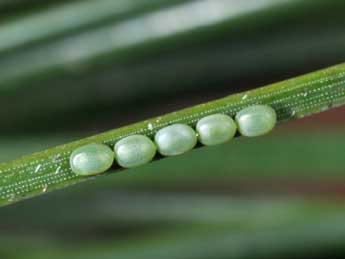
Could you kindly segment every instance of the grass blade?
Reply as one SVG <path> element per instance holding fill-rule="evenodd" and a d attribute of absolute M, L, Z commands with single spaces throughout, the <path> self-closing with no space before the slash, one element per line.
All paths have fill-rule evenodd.
<path fill-rule="evenodd" d="M 81 182 L 96 177 L 81 177 L 74 174 L 71 170 L 69 164 L 69 156 L 75 148 L 90 143 L 104 143 L 111 146 L 117 141 L 126 136 L 134 134 L 142 134 L 152 137 L 156 131 L 165 126 L 174 123 L 183 123 L 194 126 L 198 120 L 207 115 L 220 112 L 233 116 L 244 107 L 259 103 L 270 105 L 275 109 L 278 115 L 278 121 L 282 122 L 300 118 L 345 104 L 345 64 L 336 66 L 272 85 L 237 94 L 162 116 L 134 124 L 53 148 L 6 163 L 0 164 L 0 205 L 4 205 L 33 196 Z M 112 172 L 119 171 L 120 167 L 114 166 Z"/>

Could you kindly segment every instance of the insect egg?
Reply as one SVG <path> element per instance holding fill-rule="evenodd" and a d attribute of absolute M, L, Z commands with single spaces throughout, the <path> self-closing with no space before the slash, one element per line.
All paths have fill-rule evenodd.
<path fill-rule="evenodd" d="M 152 160 L 156 153 L 156 147 L 154 143 L 147 137 L 143 135 L 133 135 L 122 139 L 116 143 L 114 148 L 115 152 L 115 157 L 119 165 L 126 168 L 130 168 L 145 164 Z"/>
<path fill-rule="evenodd" d="M 224 143 L 228 141 L 233 138 L 236 132 L 237 128 L 236 124 L 233 119 L 229 116 L 224 114 L 214 114 L 205 117 L 198 121 L 196 128 L 199 136 L 199 140 L 202 144 L 207 145 L 215 145 Z"/>
<path fill-rule="evenodd" d="M 107 171 L 112 165 L 114 161 L 114 152 L 107 145 L 101 144 L 87 144 L 89 145 L 82 146 L 78 148 L 73 151 L 70 157 L 70 165 L 73 172 L 79 175 L 87 176 L 88 175 L 93 175 L 101 173 Z"/>
<path fill-rule="evenodd" d="M 159 153 L 165 156 L 172 156 L 181 154 L 186 152 L 194 148 L 197 142 L 196 132 L 190 126 L 183 124 L 174 124 L 161 129 L 156 133 L 155 138 L 155 142 L 158 148 Z"/>
<path fill-rule="evenodd" d="M 245 108 L 237 113 L 235 119 L 237 123 L 240 133 L 245 136 L 251 137 L 263 135 L 267 133 L 273 129 L 275 125 L 277 120 L 277 116 L 275 110 L 269 106 L 265 105 L 254 105 L 249 107 Z"/>

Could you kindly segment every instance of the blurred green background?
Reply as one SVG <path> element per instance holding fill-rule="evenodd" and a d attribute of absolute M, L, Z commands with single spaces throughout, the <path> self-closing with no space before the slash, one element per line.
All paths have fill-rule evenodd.
<path fill-rule="evenodd" d="M 0 160 L 4 161 L 106 130 L 226 95 L 257 87 L 345 61 L 345 22 L 343 18 L 345 2 L 338 0 L 99 0 L 70 1 L 63 0 L 6 0 L 0 2 L 0 135 Z M 345 255 L 345 183 L 344 179 L 345 109 L 339 108 L 322 114 L 279 126 L 272 135 L 253 139 L 238 138 L 226 145 L 199 149 L 179 157 L 165 159 L 139 168 L 108 176 L 0 209 L 0 258 L 113 258 L 325 258 Z"/>

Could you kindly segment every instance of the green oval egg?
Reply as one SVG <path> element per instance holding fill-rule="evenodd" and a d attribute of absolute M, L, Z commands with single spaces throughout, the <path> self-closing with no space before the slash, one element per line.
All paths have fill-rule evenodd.
<path fill-rule="evenodd" d="M 239 131 L 242 135 L 250 137 L 258 136 L 263 135 L 271 131 L 274 127 L 277 121 L 277 116 L 275 110 L 269 106 L 265 105 L 254 105 L 244 109 L 237 113 L 235 118 L 238 126 Z"/>
<path fill-rule="evenodd" d="M 87 144 L 89 145 L 82 146 L 78 148 L 73 151 L 70 157 L 70 165 L 73 172 L 79 175 L 87 176 L 88 175 L 93 175 L 105 172 L 111 167 L 114 161 L 114 153 L 111 148 L 106 145 L 102 144 Z"/>
<path fill-rule="evenodd" d="M 116 144 L 114 148 L 115 152 L 115 157 L 119 165 L 126 168 L 130 168 L 145 164 L 151 161 L 154 157 L 156 153 L 156 147 L 154 143 L 147 137 L 143 135 L 134 135 L 124 138 L 118 142 Z"/>
<path fill-rule="evenodd" d="M 209 116 L 205 117 L 198 121 L 196 128 L 200 142 L 205 145 L 215 145 L 224 143 L 228 141 L 233 138 L 237 130 L 237 126 L 233 119 L 229 116 L 224 114 L 214 114 Z"/>
<path fill-rule="evenodd" d="M 174 124 L 161 129 L 156 133 L 155 138 L 155 142 L 158 148 L 159 153 L 165 156 L 172 156 L 181 154 L 186 152 L 194 148 L 197 142 L 196 132 L 190 126 L 183 124 Z"/>

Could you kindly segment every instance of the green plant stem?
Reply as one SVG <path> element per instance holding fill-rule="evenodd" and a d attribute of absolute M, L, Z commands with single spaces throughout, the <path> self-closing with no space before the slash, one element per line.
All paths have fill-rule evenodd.
<path fill-rule="evenodd" d="M 295 181 L 310 180 L 310 176 L 319 181 L 341 179 L 345 170 L 342 151 L 345 141 L 344 129 L 333 129 L 328 127 L 319 129 L 300 128 L 287 131 L 284 127 L 280 127 L 272 134 L 259 138 L 246 138 L 236 139 L 224 145 L 200 149 L 181 156 L 174 157 L 146 166 L 132 169 L 130 174 L 114 175 L 101 180 L 91 186 L 103 185 L 99 189 L 107 187 L 111 188 L 125 186 L 154 188 L 154 186 L 180 186 L 181 182 L 187 185 L 191 183 L 198 183 L 213 181 L 223 181 L 238 179 L 244 180 L 285 179 Z M 86 134 L 77 134 L 79 137 L 63 136 L 16 136 L 0 137 L 0 162 L 4 162 L 63 143 L 81 137 Z"/>
<path fill-rule="evenodd" d="M 272 85 L 237 94 L 182 110 L 110 131 L 34 154 L 0 165 L 0 204 L 4 205 L 30 197 L 97 177 L 84 177 L 78 176 L 71 171 L 69 164 L 69 157 L 74 148 L 90 143 L 102 143 L 112 146 L 123 137 L 135 134 L 143 134 L 152 138 L 157 130 L 174 123 L 185 123 L 194 127 L 197 121 L 207 115 L 217 113 L 225 113 L 233 116 L 243 108 L 255 104 L 264 104 L 272 106 L 278 114 L 278 123 L 300 118 L 336 107 L 345 103 L 345 64 L 336 66 Z M 114 164 L 111 172 L 119 171 L 121 168 Z"/>

